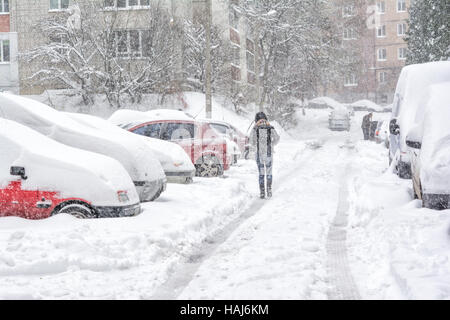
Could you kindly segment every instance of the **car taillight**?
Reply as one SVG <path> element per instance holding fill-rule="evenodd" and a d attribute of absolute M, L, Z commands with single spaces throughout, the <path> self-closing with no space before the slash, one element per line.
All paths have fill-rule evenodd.
<path fill-rule="evenodd" d="M 129 197 L 128 196 L 127 191 L 118 191 L 117 194 L 118 194 L 118 198 L 119 202 L 127 202 L 129 201 Z"/>
<path fill-rule="evenodd" d="M 378 136 L 379 135 L 379 131 L 376 131 L 376 135 Z"/>

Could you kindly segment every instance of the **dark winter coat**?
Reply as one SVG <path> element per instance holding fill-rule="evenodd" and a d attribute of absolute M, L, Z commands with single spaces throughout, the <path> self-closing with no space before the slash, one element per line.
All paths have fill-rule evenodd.
<path fill-rule="evenodd" d="M 364 115 L 362 122 L 361 128 L 364 129 L 365 129 L 369 130 L 371 123 L 371 118 L 369 114 L 365 116 Z"/>
<path fill-rule="evenodd" d="M 253 147 L 256 148 L 256 158 L 264 162 L 272 157 L 274 146 L 279 143 L 280 138 L 274 127 L 265 119 L 260 119 L 255 125 L 251 132 L 250 137 L 250 142 Z"/>

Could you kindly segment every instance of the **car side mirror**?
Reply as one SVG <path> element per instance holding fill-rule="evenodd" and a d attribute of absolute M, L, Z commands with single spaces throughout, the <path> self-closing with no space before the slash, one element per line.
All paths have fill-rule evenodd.
<path fill-rule="evenodd" d="M 400 133 L 400 126 L 396 123 L 396 119 L 392 119 L 389 126 L 389 130 L 391 134 L 395 135 L 399 135 Z"/>
<path fill-rule="evenodd" d="M 409 140 L 407 138 L 406 142 L 407 146 L 415 149 L 421 149 L 421 142 Z"/>
<path fill-rule="evenodd" d="M 10 174 L 14 176 L 20 176 L 23 180 L 27 180 L 28 176 L 27 178 L 25 171 L 25 168 L 23 167 L 12 166 L 10 169 Z"/>

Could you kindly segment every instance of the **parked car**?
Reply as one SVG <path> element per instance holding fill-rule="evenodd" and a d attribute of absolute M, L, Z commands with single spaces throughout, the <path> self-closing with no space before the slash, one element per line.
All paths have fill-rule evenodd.
<path fill-rule="evenodd" d="M 190 157 L 196 169 L 196 175 L 204 177 L 210 177 L 223 175 L 224 170 L 228 170 L 232 162 L 231 154 L 227 148 L 227 141 L 213 129 L 208 123 L 200 122 L 180 111 L 161 109 L 144 112 L 123 109 L 117 111 L 108 119 L 113 123 L 136 134 L 168 141 L 179 144 Z"/>
<path fill-rule="evenodd" d="M 142 148 L 146 148 L 151 149 L 145 152 L 151 153 L 160 163 L 169 182 L 180 182 L 187 183 L 192 182 L 192 179 L 195 174 L 195 168 L 191 162 L 191 160 L 181 147 L 172 143 L 148 137 L 136 135 L 115 125 L 108 121 L 101 118 L 89 115 L 76 113 L 67 113 L 71 118 L 85 125 L 105 132 L 109 132 L 114 136 L 121 135 L 116 139 L 123 140 L 126 144 L 130 143 L 129 140 L 132 140 L 134 144 L 138 145 Z M 147 145 L 145 147 L 141 144 Z"/>
<path fill-rule="evenodd" d="M 204 122 L 209 124 L 214 130 L 226 140 L 227 144 L 227 150 L 229 150 L 232 156 L 233 160 L 233 164 L 236 164 L 238 159 L 245 156 L 239 147 L 238 143 L 238 139 L 230 125 L 225 122 L 208 119 L 199 119 L 198 121 Z M 245 153 L 245 146 L 244 151 Z"/>
<path fill-rule="evenodd" d="M 369 133 L 369 140 L 375 141 L 376 139 L 375 137 L 377 128 L 378 126 L 378 121 L 372 121 L 370 122 Z"/>
<path fill-rule="evenodd" d="M 375 133 L 375 141 L 378 143 L 384 143 L 387 149 L 388 147 L 389 149 L 389 128 L 388 121 L 378 121 L 377 127 Z"/>
<path fill-rule="evenodd" d="M 131 216 L 139 214 L 141 209 L 138 195 L 132 181 L 127 172 L 119 162 L 107 156 L 70 147 L 55 141 L 27 127 L 13 121 L 0 118 L 0 216 L 17 216 L 30 219 L 42 219 L 57 214 L 65 213 L 80 218 L 113 217 Z"/>
<path fill-rule="evenodd" d="M 406 136 L 409 131 L 415 124 L 415 120 L 417 111 L 421 106 L 419 102 L 424 93 L 431 85 L 443 82 L 450 81 L 450 61 L 433 62 L 406 66 L 402 70 L 397 85 L 393 102 L 391 118 L 389 125 L 389 163 L 394 162 L 397 175 L 402 178 L 411 178 L 411 163 L 406 143 Z"/>
<path fill-rule="evenodd" d="M 205 121 L 209 123 L 211 127 L 217 131 L 224 136 L 226 136 L 237 144 L 242 158 L 248 159 L 249 149 L 250 148 L 249 143 L 249 137 L 243 133 L 234 126 L 224 121 L 221 121 L 209 119 L 204 119 L 201 121 Z"/>
<path fill-rule="evenodd" d="M 421 199 L 424 207 L 435 209 L 450 209 L 450 128 L 449 124 L 450 116 L 450 82 L 443 83 L 430 86 L 427 91 L 423 93 L 423 98 L 419 101 L 422 107 L 418 112 L 416 116 L 416 125 L 407 133 L 406 142 L 411 163 L 412 178 L 415 197 Z"/>
<path fill-rule="evenodd" d="M 338 108 L 330 112 L 329 117 L 329 129 L 332 130 L 342 131 L 343 130 L 349 131 L 350 129 L 350 118 L 349 111 L 345 108 Z"/>
<path fill-rule="evenodd" d="M 163 170 L 158 160 L 149 153 L 148 149 L 142 148 L 142 144 L 138 144 L 123 137 L 112 136 L 110 132 L 105 132 L 82 124 L 72 119 L 68 116 L 44 104 L 28 98 L 0 92 L 0 114 L 6 118 L 23 124 L 61 143 L 77 148 L 102 154 L 118 160 L 128 172 L 134 183 L 140 197 L 141 201 L 151 201 L 157 198 L 166 187 L 166 178 Z"/>

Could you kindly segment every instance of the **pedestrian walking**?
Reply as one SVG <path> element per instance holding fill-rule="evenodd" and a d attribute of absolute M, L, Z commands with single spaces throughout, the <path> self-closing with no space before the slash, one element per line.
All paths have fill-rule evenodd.
<path fill-rule="evenodd" d="M 371 113 L 368 114 L 363 117 L 363 118 L 361 127 L 363 132 L 364 138 L 364 140 L 369 140 L 370 134 L 370 128 L 373 114 Z"/>
<path fill-rule="evenodd" d="M 264 199 L 266 196 L 266 184 L 267 186 L 267 196 L 268 198 L 272 197 L 272 184 L 273 178 L 272 174 L 273 160 L 274 146 L 279 143 L 280 138 L 274 127 L 269 124 L 266 114 L 263 112 L 258 112 L 255 117 L 255 124 L 250 135 L 250 140 L 252 147 L 255 151 L 255 157 L 259 172 L 259 176 L 260 198 Z"/>

